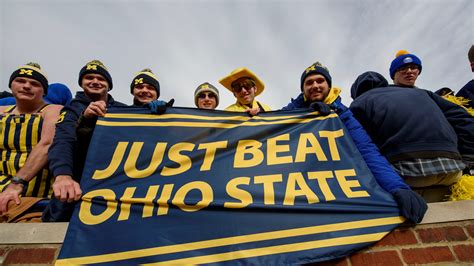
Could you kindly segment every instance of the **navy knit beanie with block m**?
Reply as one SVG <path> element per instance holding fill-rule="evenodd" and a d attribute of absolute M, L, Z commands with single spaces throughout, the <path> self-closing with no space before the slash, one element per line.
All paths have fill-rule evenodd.
<path fill-rule="evenodd" d="M 147 68 L 136 73 L 130 85 L 131 93 L 133 96 L 133 90 L 135 86 L 141 84 L 146 83 L 154 87 L 157 93 L 157 98 L 159 98 L 160 94 L 160 85 L 158 79 L 158 77 L 153 73 L 151 69 Z"/>
<path fill-rule="evenodd" d="M 332 78 L 330 74 L 328 69 L 319 62 L 315 62 L 315 63 L 308 67 L 303 72 L 301 76 L 300 85 L 301 91 L 303 91 L 303 87 L 305 79 L 310 75 L 315 74 L 320 74 L 325 77 L 330 89 L 332 86 Z"/>
<path fill-rule="evenodd" d="M 78 82 L 80 87 L 81 85 L 82 87 L 82 81 L 83 77 L 87 74 L 97 74 L 101 75 L 105 78 L 108 83 L 109 87 L 108 90 L 110 91 L 113 87 L 112 78 L 108 70 L 102 62 L 98 60 L 93 60 L 89 62 L 80 70 Z"/>
<path fill-rule="evenodd" d="M 18 77 L 24 77 L 33 79 L 39 81 L 42 86 L 44 91 L 44 95 L 47 95 L 48 89 L 48 82 L 46 74 L 42 72 L 41 67 L 39 64 L 31 62 L 27 64 L 20 67 L 12 73 L 10 77 L 8 86 L 11 88 L 11 85 L 14 79 Z"/>

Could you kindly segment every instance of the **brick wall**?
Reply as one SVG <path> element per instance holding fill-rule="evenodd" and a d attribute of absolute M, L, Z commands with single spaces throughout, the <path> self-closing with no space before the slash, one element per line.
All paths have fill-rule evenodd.
<path fill-rule="evenodd" d="M 341 266 L 346 265 L 358 266 L 373 265 L 393 266 L 402 265 L 413 265 L 439 263 L 443 263 L 447 265 L 458 264 L 474 265 L 474 219 L 469 221 L 426 224 L 419 225 L 412 227 L 400 227 L 388 235 L 374 246 L 354 254 L 347 258 L 322 263 L 312 264 L 317 266 L 326 265 L 337 265 Z"/>
<path fill-rule="evenodd" d="M 345 258 L 338 260 L 312 264 L 318 266 L 331 265 L 344 266 L 381 265 L 385 266 L 396 265 L 415 265 L 426 264 L 449 265 L 474 265 L 474 201 L 457 202 L 429 204 L 429 209 L 422 223 L 415 226 L 402 226 L 395 230 L 375 245 Z M 0 225 L 0 265 L 52 265 L 59 252 L 65 233 L 68 224 L 6 224 Z"/>
<path fill-rule="evenodd" d="M 23 244 L 19 245 L 0 245 L 0 255 L 2 265 L 26 265 L 24 264 L 33 265 L 52 265 L 58 255 L 61 244 L 31 244 L 27 245 Z"/>

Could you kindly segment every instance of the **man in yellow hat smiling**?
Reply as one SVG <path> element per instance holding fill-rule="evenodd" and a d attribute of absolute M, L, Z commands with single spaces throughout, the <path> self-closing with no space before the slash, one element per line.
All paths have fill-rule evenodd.
<path fill-rule="evenodd" d="M 233 71 L 227 76 L 218 81 L 225 87 L 233 93 L 237 100 L 236 103 L 229 106 L 225 109 L 226 111 L 243 112 L 249 112 L 249 114 L 254 115 L 258 114 L 260 112 L 271 111 L 270 107 L 260 102 L 255 100 L 255 97 L 262 93 L 264 89 L 264 83 L 252 72 L 246 68 L 238 68 Z"/>

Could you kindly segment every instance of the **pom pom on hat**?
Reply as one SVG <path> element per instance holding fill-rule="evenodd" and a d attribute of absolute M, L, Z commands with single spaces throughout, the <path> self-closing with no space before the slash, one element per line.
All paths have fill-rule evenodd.
<path fill-rule="evenodd" d="M 415 55 L 414 54 L 410 54 L 407 50 L 399 50 L 396 54 L 396 55 L 395 59 L 391 62 L 390 69 L 389 68 L 390 76 L 394 80 L 394 76 L 397 70 L 408 64 L 414 64 L 418 66 L 420 70 L 420 74 L 422 70 L 422 63 L 420 59 Z"/>
<path fill-rule="evenodd" d="M 396 54 L 395 58 L 396 58 L 402 55 L 408 54 L 410 53 L 406 50 L 399 50 Z"/>

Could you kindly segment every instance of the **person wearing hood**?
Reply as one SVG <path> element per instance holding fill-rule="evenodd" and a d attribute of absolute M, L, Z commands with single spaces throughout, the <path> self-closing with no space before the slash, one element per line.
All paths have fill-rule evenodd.
<path fill-rule="evenodd" d="M 388 85 L 381 74 L 374 72 L 367 72 L 360 75 L 353 84 L 351 90 L 351 95 L 354 100 L 350 105 L 350 109 L 366 130 L 383 155 L 387 158 L 399 175 L 403 177 L 406 183 L 419 193 L 429 202 L 435 202 L 445 200 L 445 195 L 450 194 L 449 187 L 459 179 L 465 166 L 474 163 L 474 118 L 465 110 L 457 105 L 446 100 L 433 92 L 413 87 L 407 90 L 406 86 Z"/>
<path fill-rule="evenodd" d="M 44 98 L 45 101 L 52 104 L 56 104 L 65 106 L 66 105 L 70 102 L 72 98 L 72 94 L 70 90 L 66 85 L 59 83 L 53 83 L 49 85 L 48 89 L 48 93 Z"/>
<path fill-rule="evenodd" d="M 330 114 L 331 110 L 335 110 L 346 127 L 356 146 L 375 178 L 382 188 L 393 195 L 401 211 L 402 215 L 411 221 L 417 223 L 421 221 L 427 209 L 426 202 L 414 192 L 409 187 L 395 171 L 391 167 L 387 161 L 380 153 L 358 121 L 353 116 L 350 110 L 342 104 L 340 96 L 341 89 L 332 86 L 332 78 L 328 69 L 318 61 L 304 70 L 301 76 L 300 83 L 301 92 L 296 99 L 292 99 L 290 103 L 281 110 L 293 110 L 303 108 L 308 108 L 316 110 L 325 115 Z"/>
<path fill-rule="evenodd" d="M 76 95 L 69 104 L 64 107 L 61 111 L 60 117 L 56 125 L 56 134 L 48 154 L 51 170 L 55 179 L 53 186 L 54 196 L 43 214 L 43 221 L 47 222 L 68 221 L 72 213 L 74 206 L 73 202 L 78 201 L 82 194 L 79 184 L 83 169 L 91 137 L 90 131 L 82 132 L 83 129 L 93 128 L 95 126 L 98 116 L 104 116 L 108 107 L 126 106 L 125 104 L 115 101 L 109 92 L 113 87 L 112 78 L 108 70 L 103 63 L 98 60 L 94 60 L 89 62 L 80 70 L 79 75 L 78 84 L 85 91 L 76 93 Z"/>

